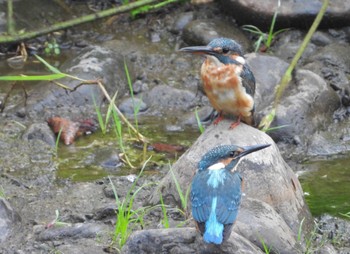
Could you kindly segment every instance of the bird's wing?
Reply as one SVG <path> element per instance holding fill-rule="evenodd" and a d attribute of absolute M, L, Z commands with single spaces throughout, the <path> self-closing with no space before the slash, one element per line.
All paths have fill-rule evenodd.
<path fill-rule="evenodd" d="M 192 182 L 191 191 L 192 217 L 198 222 L 204 222 L 208 220 L 210 212 L 211 206 L 211 199 L 209 193 L 211 192 L 207 185 L 207 179 L 206 174 L 202 173 L 197 173 L 194 178 Z"/>
<path fill-rule="evenodd" d="M 253 74 L 247 65 L 243 65 L 243 70 L 241 73 L 242 81 L 242 85 L 246 88 L 246 92 L 252 96 L 254 96 L 255 92 L 255 78 Z"/>
<path fill-rule="evenodd" d="M 213 188 L 207 184 L 208 174 L 202 173 L 197 173 L 193 180 L 192 185 L 191 191 L 192 213 L 194 219 L 198 222 L 204 222 L 209 219 L 212 203 L 213 198 L 217 196 L 217 202 L 216 213 L 218 221 L 224 224 L 229 224 L 235 221 L 240 203 L 241 197 L 241 176 L 237 173 L 231 174 L 233 173 L 228 172 L 224 181 L 223 184 L 219 184 L 217 188 Z"/>
<path fill-rule="evenodd" d="M 220 185 L 218 189 L 218 198 L 216 210 L 217 217 L 219 222 L 225 224 L 231 224 L 235 222 L 240 204 L 241 200 L 241 189 L 242 179 L 238 172 L 232 173 L 228 173 L 223 185 Z"/>

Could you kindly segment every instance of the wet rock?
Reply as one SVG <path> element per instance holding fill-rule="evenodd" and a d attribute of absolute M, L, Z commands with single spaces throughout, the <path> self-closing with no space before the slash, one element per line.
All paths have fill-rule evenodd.
<path fill-rule="evenodd" d="M 230 121 L 225 120 L 216 126 L 210 125 L 193 145 L 173 166 L 173 171 L 184 192 L 189 187 L 190 182 L 197 168 L 197 164 L 203 154 L 211 148 L 217 145 L 230 144 L 244 145 L 261 144 L 267 143 L 272 144 L 271 148 L 266 149 L 263 154 L 258 152 L 248 156 L 240 162 L 238 169 L 244 180 L 244 191 L 247 198 L 257 200 L 263 204 L 256 206 L 257 202 L 247 202 L 239 212 L 237 223 L 243 231 L 254 230 L 248 234 L 255 237 L 260 234 L 262 229 L 265 238 L 271 240 L 271 244 L 275 244 L 272 239 L 275 239 L 277 232 L 284 232 L 284 235 L 279 238 L 278 247 L 283 248 L 278 251 L 286 249 L 291 251 L 295 246 L 297 233 L 302 219 L 306 217 L 306 223 L 310 222 L 311 217 L 303 197 L 303 192 L 296 176 L 282 158 L 277 147 L 270 137 L 256 129 L 241 123 L 236 129 L 229 129 Z M 174 184 L 172 175 L 168 174 L 163 178 L 158 187 L 153 193 L 149 201 L 152 205 L 159 202 L 159 192 L 161 192 L 166 202 L 175 205 L 181 203 Z M 257 216 L 255 225 L 263 225 L 259 227 L 250 228 L 251 220 L 248 212 L 257 214 L 255 209 L 265 209 L 264 214 L 268 216 L 273 212 L 277 216 L 271 216 L 270 219 Z M 270 224 L 272 227 L 264 227 L 265 224 Z"/>
<path fill-rule="evenodd" d="M 139 98 L 135 97 L 133 98 L 127 98 L 122 101 L 119 105 L 119 107 L 120 111 L 126 114 L 134 114 L 134 112 L 138 112 L 138 113 L 146 111 L 148 108 L 147 104 L 143 102 L 143 100 Z"/>
<path fill-rule="evenodd" d="M 239 0 L 220 0 L 219 3 L 222 10 L 235 18 L 238 24 L 242 25 L 247 24 L 251 24 L 267 31 L 270 27 L 272 18 L 276 10 L 277 5 L 277 1 L 273 0 L 269 1 Z M 281 2 L 281 5 L 278 14 L 276 26 L 279 27 L 290 27 L 309 28 L 317 15 L 322 5 L 322 2 L 317 0 L 303 1 L 286 0 Z M 320 27 L 342 27 L 346 24 L 350 24 L 350 18 L 348 14 L 350 11 L 350 5 L 349 1 L 335 0 L 328 5 L 328 9 L 323 18 Z"/>
<path fill-rule="evenodd" d="M 122 249 L 122 254 L 141 253 L 139 254 L 164 253 L 210 253 L 214 254 L 219 253 L 242 253 L 253 254 L 264 253 L 244 238 L 234 232 L 231 233 L 230 239 L 219 247 L 214 245 L 205 244 L 199 235 L 195 228 L 171 228 L 169 229 L 156 229 L 137 231 L 131 235 Z"/>
<path fill-rule="evenodd" d="M 7 200 L 1 197 L 0 198 L 0 243 L 5 241 L 6 239 L 11 233 L 16 223 L 20 222 L 22 220 L 21 219 L 17 212 L 13 210 L 13 209 L 10 204 Z"/>
<path fill-rule="evenodd" d="M 206 45 L 212 40 L 219 37 L 224 37 L 231 38 L 235 40 L 240 44 L 241 44 L 244 50 L 251 50 L 251 43 L 243 33 L 242 30 L 238 29 L 234 24 L 230 24 L 228 21 L 224 22 L 221 20 L 211 19 L 209 20 L 195 20 L 191 22 L 184 28 L 183 35 L 183 40 L 189 45 L 193 46 Z"/>
<path fill-rule="evenodd" d="M 46 143 L 51 147 L 55 147 L 56 139 L 56 138 L 54 134 L 46 123 L 34 123 L 29 126 L 25 132 L 22 137 L 25 140 L 36 140 L 34 139 L 40 140 Z"/>
<path fill-rule="evenodd" d="M 78 239 L 79 238 L 95 238 L 97 235 L 106 230 L 105 226 L 99 224 L 89 223 L 84 224 L 78 223 L 71 226 L 57 227 L 50 228 L 45 230 L 42 232 L 37 236 L 37 240 L 42 241 L 50 241 L 68 238 Z"/>

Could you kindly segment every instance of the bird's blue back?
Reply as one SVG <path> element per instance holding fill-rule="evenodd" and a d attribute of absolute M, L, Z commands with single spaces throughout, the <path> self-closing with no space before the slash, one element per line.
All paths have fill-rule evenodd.
<path fill-rule="evenodd" d="M 200 170 L 195 176 L 192 183 L 191 196 L 193 218 L 199 223 L 205 223 L 204 241 L 219 244 L 222 242 L 223 238 L 224 227 L 227 225 L 231 225 L 235 222 L 241 200 L 241 188 L 242 178 L 238 172 L 232 172 L 224 168 L 222 169 L 212 169 Z"/>

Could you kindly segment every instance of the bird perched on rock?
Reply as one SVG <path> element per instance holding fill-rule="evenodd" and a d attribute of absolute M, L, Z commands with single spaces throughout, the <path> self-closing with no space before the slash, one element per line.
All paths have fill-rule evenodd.
<path fill-rule="evenodd" d="M 234 128 L 242 121 L 250 125 L 254 125 L 254 120 L 253 115 L 254 111 L 254 107 L 255 79 L 244 58 L 241 47 L 236 41 L 226 38 L 218 38 L 213 40 L 206 46 L 200 46 L 186 47 L 179 50 L 183 52 L 206 55 L 206 59 L 202 65 L 201 70 L 201 77 L 203 84 L 204 90 L 211 104 L 215 110 L 219 112 L 219 116 L 214 122 L 215 125 L 220 122 L 225 114 L 238 116 L 238 120 L 232 124 L 230 128 Z"/>
<path fill-rule="evenodd" d="M 208 243 L 220 244 L 230 236 L 232 227 L 236 219 L 241 200 L 242 184 L 242 178 L 236 168 L 239 161 L 243 156 L 270 146 L 268 143 L 267 145 L 260 145 L 241 147 L 234 145 L 226 145 L 218 146 L 212 149 L 203 156 L 198 165 L 198 170 L 192 182 L 190 196 L 191 194 L 192 214 L 199 230 L 203 236 L 204 241 Z"/>

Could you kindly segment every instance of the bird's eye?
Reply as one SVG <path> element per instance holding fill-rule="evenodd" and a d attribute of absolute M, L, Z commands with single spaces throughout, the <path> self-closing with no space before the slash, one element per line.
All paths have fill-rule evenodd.
<path fill-rule="evenodd" d="M 222 53 L 227 54 L 230 50 L 227 48 L 222 48 Z"/>
<path fill-rule="evenodd" d="M 234 157 L 238 156 L 240 152 L 236 151 L 231 151 L 230 153 L 230 157 L 234 158 Z"/>

